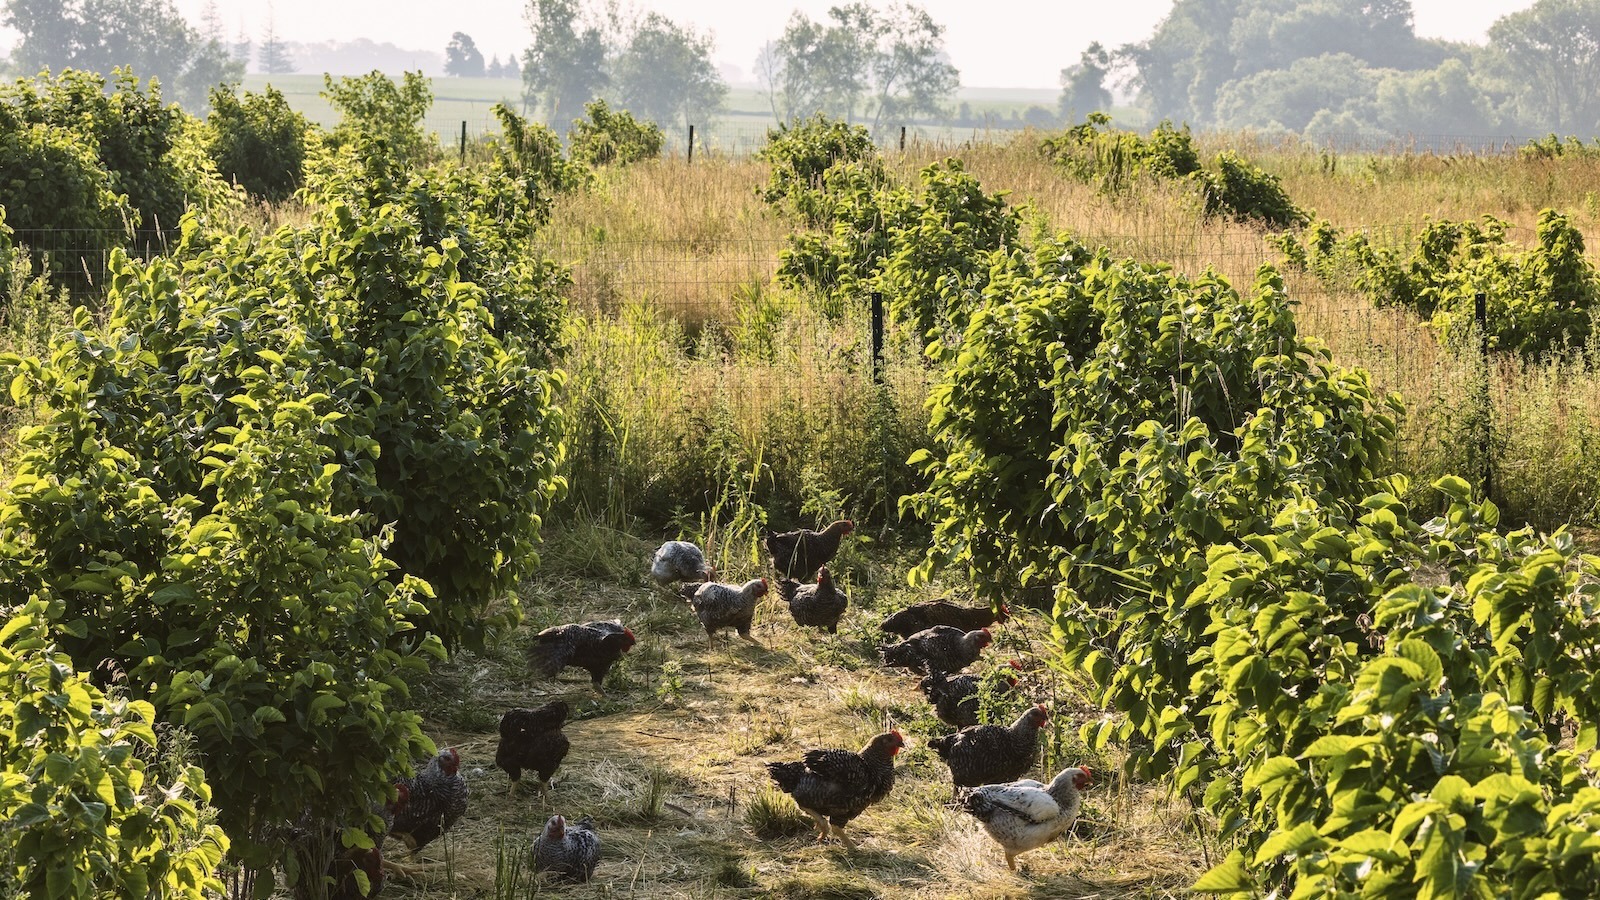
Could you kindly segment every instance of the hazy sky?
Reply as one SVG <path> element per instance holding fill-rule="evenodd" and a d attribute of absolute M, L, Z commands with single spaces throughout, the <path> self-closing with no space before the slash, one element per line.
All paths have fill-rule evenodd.
<path fill-rule="evenodd" d="M 1080 52 L 1094 39 L 1110 47 L 1147 38 L 1173 5 L 1173 0 L 922 0 L 921 5 L 946 28 L 946 47 L 966 86 L 991 87 L 1057 87 L 1059 69 L 1077 62 Z M 530 40 L 521 1 L 508 0 L 274 0 L 275 22 L 280 38 L 293 41 L 347 40 L 362 37 L 411 49 L 442 51 L 454 31 L 469 33 L 485 56 L 519 52 Z M 751 79 L 757 48 L 780 35 L 791 11 L 797 9 L 820 21 L 836 0 L 630 0 L 633 9 L 658 11 L 672 20 L 714 33 L 716 61 L 739 67 Z M 1482 43 L 1486 29 L 1500 16 L 1530 6 L 1533 0 L 1413 0 L 1418 35 Z M 242 28 L 253 38 L 259 37 L 268 15 L 265 0 L 215 0 L 226 34 L 233 36 Z M 174 0 L 181 13 L 198 25 L 208 0 Z M 16 38 L 0 29 L 0 46 L 10 46 Z"/>

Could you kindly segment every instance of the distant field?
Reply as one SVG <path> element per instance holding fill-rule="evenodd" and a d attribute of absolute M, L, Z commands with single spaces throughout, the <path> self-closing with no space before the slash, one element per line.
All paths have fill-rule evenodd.
<path fill-rule="evenodd" d="M 499 130 L 490 109 L 499 101 L 522 110 L 522 83 L 513 79 L 434 77 L 432 83 L 435 101 L 425 125 L 447 143 L 455 142 L 465 121 L 469 138 Z M 697 143 L 706 141 L 724 150 L 742 153 L 759 145 L 775 119 L 766 96 L 757 88 L 743 87 L 730 89 L 724 115 L 710 123 L 696 123 Z M 1005 130 L 1015 114 L 1020 115 L 1033 105 L 1054 109 L 1059 92 L 1053 89 L 972 87 L 959 90 L 955 104 L 966 104 L 970 116 L 991 118 L 997 130 Z M 273 76 L 254 74 L 245 76 L 244 88 L 257 92 L 269 83 L 285 94 L 291 106 L 326 128 L 336 124 L 338 115 L 321 95 L 324 86 L 321 74 L 299 73 Z M 943 129 L 921 129 L 924 134 L 965 139 L 975 130 L 968 126 Z M 1119 111 L 1118 120 L 1133 125 L 1142 121 L 1133 111 Z M 669 143 L 682 147 L 686 136 L 669 127 Z"/>

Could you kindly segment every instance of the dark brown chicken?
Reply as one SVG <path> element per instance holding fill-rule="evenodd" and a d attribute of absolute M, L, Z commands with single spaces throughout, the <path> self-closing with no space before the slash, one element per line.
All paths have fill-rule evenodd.
<path fill-rule="evenodd" d="M 850 520 L 839 520 L 832 523 L 820 532 L 804 529 L 779 534 L 767 529 L 764 534 L 764 541 L 774 567 L 781 577 L 803 583 L 811 581 L 821 567 L 831 561 L 838 552 L 842 538 L 853 531 L 854 525 Z"/>
<path fill-rule="evenodd" d="M 919 603 L 896 612 L 884 620 L 880 626 L 881 631 L 905 637 L 937 625 L 943 625 L 957 628 L 964 632 L 984 628 L 993 624 L 1006 622 L 1009 618 L 1009 608 L 1001 603 L 997 609 L 990 607 L 966 607 L 940 600 Z"/>
<path fill-rule="evenodd" d="M 757 602 L 768 592 L 768 581 L 763 578 L 749 581 L 741 585 L 713 582 L 686 585 L 681 590 L 707 634 L 710 643 L 716 632 L 724 628 L 734 628 L 743 639 L 756 643 L 750 631 Z"/>
<path fill-rule="evenodd" d="M 818 841 L 825 840 L 831 832 L 853 851 L 857 847 L 844 830 L 849 821 L 859 815 L 870 805 L 886 797 L 892 789 L 895 779 L 893 758 L 905 744 L 898 729 L 876 735 L 860 753 L 839 749 L 809 750 L 801 762 L 770 762 L 765 765 L 778 788 L 793 797 L 797 805 L 814 818 L 819 828 Z"/>
<path fill-rule="evenodd" d="M 540 632 L 527 650 L 531 669 L 546 678 L 554 678 L 564 668 L 570 666 L 588 670 L 595 690 L 602 693 L 601 683 L 618 658 L 637 643 L 633 632 L 618 621 L 597 621 L 581 624 L 570 624 L 552 627 Z"/>
<path fill-rule="evenodd" d="M 1028 709 L 1011 726 L 979 725 L 964 728 L 953 734 L 931 740 L 928 744 L 949 766 L 954 784 L 958 787 L 971 787 L 1015 781 L 1028 771 L 1036 757 L 1040 731 L 1048 720 L 1048 710 L 1040 704 Z"/>
<path fill-rule="evenodd" d="M 495 758 L 496 765 L 507 772 L 510 783 L 510 796 L 516 796 L 523 770 L 535 772 L 540 793 L 547 794 L 550 780 L 568 753 L 571 741 L 560 731 L 569 714 L 569 707 L 565 702 L 557 700 L 535 708 L 513 708 L 504 714 L 499 725 L 500 739 Z"/>
<path fill-rule="evenodd" d="M 816 583 L 803 585 L 793 580 L 781 580 L 778 585 L 778 595 L 788 606 L 794 621 L 799 625 L 825 628 L 829 633 L 837 633 L 837 623 L 848 607 L 848 597 L 836 588 L 827 567 L 823 566 L 818 572 Z"/>
<path fill-rule="evenodd" d="M 918 686 L 926 698 L 934 707 L 937 717 L 947 724 L 960 728 L 979 724 L 979 716 L 982 699 L 980 690 L 986 677 L 972 674 L 949 676 L 938 670 L 934 670 L 920 681 Z M 1020 668 L 1018 661 L 1012 660 L 994 682 L 996 694 L 1013 694 L 1018 679 L 1012 672 Z"/>
<path fill-rule="evenodd" d="M 384 863 L 380 845 L 370 848 L 349 850 L 336 857 L 327 872 L 334 882 L 327 896 L 331 900 L 359 900 L 378 896 L 385 883 Z M 357 871 L 366 876 L 367 890 L 363 892 Z"/>
<path fill-rule="evenodd" d="M 389 832 L 406 843 L 413 855 L 451 828 L 465 811 L 468 799 L 468 790 L 464 778 L 459 774 L 460 754 L 453 748 L 446 748 L 435 755 L 420 772 L 398 786 L 405 789 L 406 802 L 404 807 L 396 811 Z"/>
<path fill-rule="evenodd" d="M 908 668 L 921 674 L 934 670 L 950 673 L 959 673 L 978 658 L 982 651 L 993 639 L 987 629 L 965 632 L 953 627 L 940 625 L 917 632 L 899 643 L 878 647 L 885 666 Z"/>

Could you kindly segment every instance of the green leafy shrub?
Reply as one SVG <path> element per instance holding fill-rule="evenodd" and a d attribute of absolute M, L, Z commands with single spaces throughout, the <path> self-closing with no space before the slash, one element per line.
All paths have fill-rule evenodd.
<path fill-rule="evenodd" d="M 493 111 L 501 124 L 502 138 L 494 144 L 493 166 L 496 171 L 516 180 L 522 187 L 537 224 L 548 220 L 554 196 L 582 187 L 591 175 L 584 166 L 563 157 L 560 137 L 553 130 L 537 123 L 529 123 L 502 104 L 495 104 Z"/>
<path fill-rule="evenodd" d="M 1209 216 L 1223 216 L 1240 221 L 1258 221 L 1272 228 L 1289 229 L 1304 227 L 1311 220 L 1307 214 L 1292 203 L 1276 177 L 1247 162 L 1232 151 L 1225 151 L 1216 156 L 1215 173 L 1203 173 L 1200 177 L 1205 213 Z"/>
<path fill-rule="evenodd" d="M 646 121 L 642 122 L 625 110 L 611 110 L 605 100 L 598 99 L 585 104 L 585 118 L 574 120 L 570 134 L 571 145 L 570 156 L 573 161 L 592 167 L 606 165 L 625 166 L 642 160 L 659 158 L 665 137 L 657 123 Z"/>
<path fill-rule="evenodd" d="M 438 157 L 440 152 L 438 140 L 423 131 L 422 122 L 432 104 L 433 98 L 430 80 L 419 71 L 404 73 L 400 86 L 382 72 L 375 70 L 365 75 L 340 77 L 337 82 L 325 73 L 323 96 L 341 115 L 341 120 L 328 138 L 334 147 L 355 145 L 361 137 L 385 144 L 393 155 L 411 165 L 424 164 Z"/>
<path fill-rule="evenodd" d="M 256 197 L 272 201 L 283 200 L 299 188 L 304 180 L 304 162 L 310 125 L 304 116 L 290 108 L 282 93 L 269 85 L 262 94 L 245 91 L 241 97 L 224 85 L 213 88 L 210 95 L 211 109 L 207 119 L 209 132 L 206 150 L 222 177 L 239 185 Z"/>
<path fill-rule="evenodd" d="M 0 850 L 0 890 L 7 896 L 51 898 L 121 897 L 200 898 L 216 895 L 223 887 L 214 874 L 230 844 L 220 828 L 209 822 L 210 790 L 199 767 L 186 766 L 167 774 L 147 760 L 158 748 L 150 703 L 110 698 L 75 670 L 72 661 L 53 646 L 50 625 L 59 617 L 45 600 L 34 597 L 6 609 L 7 619 L 0 632 L 0 736 Z"/>
<path fill-rule="evenodd" d="M 1310 270 L 1332 284 L 1349 283 L 1377 306 L 1401 306 L 1428 320 L 1447 345 L 1461 347 L 1475 332 L 1477 295 L 1485 295 L 1488 346 L 1534 358 L 1567 347 L 1583 346 L 1592 330 L 1592 312 L 1600 299 L 1600 280 L 1586 256 L 1582 233 L 1562 214 L 1549 208 L 1539 213 L 1534 246 L 1525 250 L 1507 242 L 1508 223 L 1487 215 L 1480 222 L 1428 221 L 1413 240 L 1384 247 L 1360 232 L 1343 235 L 1323 221 L 1312 227 L 1312 239 L 1303 249 Z"/>
<path fill-rule="evenodd" d="M 4 186 L 6 219 L 15 230 L 16 239 L 31 250 L 36 261 L 56 277 L 77 284 L 101 279 L 110 250 L 129 238 L 136 216 L 124 196 L 112 193 L 110 176 L 92 150 L 80 137 L 51 125 L 21 122 L 0 102 L 0 186 Z"/>
<path fill-rule="evenodd" d="M 877 150 L 865 128 L 830 119 L 819 113 L 812 118 L 791 125 L 783 124 L 767 132 L 766 144 L 757 152 L 756 157 L 772 166 L 767 186 L 759 191 L 762 199 L 769 204 L 787 205 L 814 226 L 820 224 L 833 204 L 818 196 L 825 192 L 824 175 L 837 164 L 853 162 L 865 164 L 878 162 Z"/>

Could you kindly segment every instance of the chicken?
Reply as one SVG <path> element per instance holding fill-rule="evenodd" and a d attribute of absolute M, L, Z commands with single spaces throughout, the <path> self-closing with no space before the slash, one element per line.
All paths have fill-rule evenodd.
<path fill-rule="evenodd" d="M 651 570 L 652 577 L 660 584 L 664 585 L 679 581 L 692 582 L 711 581 L 714 577 L 714 570 L 706 563 L 702 550 L 692 543 L 674 540 L 665 542 L 655 553 Z"/>
<path fill-rule="evenodd" d="M 603 694 L 601 683 L 618 658 L 636 644 L 634 633 L 617 621 L 597 621 L 581 624 L 569 624 L 548 628 L 538 634 L 527 651 L 531 669 L 546 678 L 554 678 L 564 668 L 570 666 L 585 669 L 590 673 L 595 690 Z"/>
<path fill-rule="evenodd" d="M 977 725 L 964 728 L 953 734 L 931 740 L 928 744 L 949 766 L 954 784 L 958 788 L 1001 783 L 1018 779 L 1032 766 L 1038 746 L 1040 731 L 1048 720 L 1048 712 L 1042 703 L 1028 709 L 1012 725 Z"/>
<path fill-rule="evenodd" d="M 859 815 L 870 805 L 886 797 L 892 789 L 895 778 L 893 758 L 904 746 L 903 735 L 896 729 L 875 736 L 859 754 L 841 749 L 808 750 L 801 762 L 770 762 L 765 765 L 780 790 L 791 795 L 799 807 L 814 818 L 819 828 L 818 841 L 825 840 L 831 832 L 853 851 L 857 847 L 844 830 L 849 821 Z"/>
<path fill-rule="evenodd" d="M 1002 845 L 1009 868 L 1016 870 L 1015 856 L 1037 848 L 1069 831 L 1078 816 L 1082 801 L 1081 792 L 1092 784 L 1092 771 L 1086 766 L 1065 769 L 1056 776 L 1048 786 L 1032 780 L 1021 780 L 1003 784 L 990 784 L 979 787 L 965 798 L 962 807 L 980 821 L 989 835 Z"/>
<path fill-rule="evenodd" d="M 548 793 L 549 781 L 568 753 L 570 742 L 561 729 L 569 714 L 569 707 L 565 702 L 558 700 L 536 708 L 513 708 L 504 714 L 499 725 L 500 739 L 495 758 L 496 765 L 507 772 L 510 783 L 510 795 L 515 797 L 524 769 L 536 773 L 540 794 Z"/>
<path fill-rule="evenodd" d="M 920 681 L 918 687 L 929 702 L 933 704 L 937 716 L 942 722 L 960 728 L 978 724 L 982 699 L 980 693 L 984 677 L 969 674 L 950 677 L 936 668 Z M 1013 692 L 1017 684 L 1016 675 L 1006 671 L 998 680 L 996 691 Z M 1020 662 L 1013 660 L 1007 664 L 1014 670 L 1020 668 Z"/>
<path fill-rule="evenodd" d="M 778 534 L 769 529 L 764 531 L 764 541 L 774 568 L 782 577 L 804 583 L 814 578 L 821 567 L 831 561 L 838 551 L 842 537 L 852 532 L 855 525 L 849 520 L 837 520 L 820 532 L 804 529 Z"/>
<path fill-rule="evenodd" d="M 953 627 L 940 625 L 917 632 L 899 643 L 878 647 L 884 665 L 909 668 L 916 672 L 925 673 L 935 669 L 946 673 L 959 673 L 978 658 L 983 648 L 992 643 L 992 637 L 987 629 L 965 632 Z"/>
<path fill-rule="evenodd" d="M 832 634 L 837 634 L 837 624 L 848 606 L 848 597 L 835 587 L 829 569 L 825 565 L 819 569 L 816 583 L 803 585 L 793 580 L 781 580 L 778 585 L 778 596 L 788 605 L 794 621 L 799 625 L 822 627 Z"/>
<path fill-rule="evenodd" d="M 405 842 L 413 855 L 451 828 L 466 810 L 469 789 L 459 771 L 461 755 L 452 747 L 438 752 L 419 773 L 399 785 L 405 792 L 407 799 L 404 807 L 396 811 L 389 832 Z"/>
<path fill-rule="evenodd" d="M 334 882 L 327 895 L 330 900 L 359 900 L 377 896 L 384 886 L 385 880 L 384 862 L 380 845 L 369 848 L 352 849 L 336 857 L 327 872 Z M 363 873 L 367 880 L 367 891 L 363 893 L 357 872 Z"/>
<path fill-rule="evenodd" d="M 300 819 L 288 829 L 289 845 L 299 864 L 301 875 L 320 866 L 326 875 L 318 882 L 329 900 L 356 900 L 377 895 L 384 885 L 386 872 L 392 865 L 382 858 L 381 843 L 391 825 L 396 811 L 405 807 L 408 799 L 408 789 L 400 783 L 395 800 L 371 808 L 372 815 L 381 821 L 381 830 L 368 836 L 376 839 L 367 847 L 345 847 L 342 838 L 351 830 L 332 822 L 317 823 L 308 807 Z M 317 888 L 303 880 L 290 886 L 290 893 L 297 900 L 306 900 L 321 895 Z M 358 830 L 369 831 L 372 819 L 364 816 Z M 367 889 L 363 892 L 360 875 L 365 875 Z"/>
<path fill-rule="evenodd" d="M 591 879 L 600 856 L 601 842 L 591 818 L 586 816 L 568 829 L 564 816 L 554 815 L 547 822 L 540 836 L 535 840 L 532 851 L 535 871 L 549 873 L 558 879 L 583 882 Z"/>
<path fill-rule="evenodd" d="M 708 642 L 712 642 L 715 632 L 724 628 L 735 628 L 740 637 L 753 643 L 757 643 L 750 633 L 754 613 L 758 600 L 768 592 L 768 581 L 764 578 L 749 581 L 740 586 L 725 583 L 711 582 L 687 585 L 681 591 L 708 635 Z"/>
<path fill-rule="evenodd" d="M 1009 620 L 1009 608 L 1001 603 L 997 609 L 990 607 L 964 607 L 945 601 L 937 600 L 919 603 L 901 610 L 889 616 L 879 625 L 882 631 L 904 637 L 937 625 L 955 627 L 964 632 L 983 628 L 996 623 L 1003 623 Z"/>

